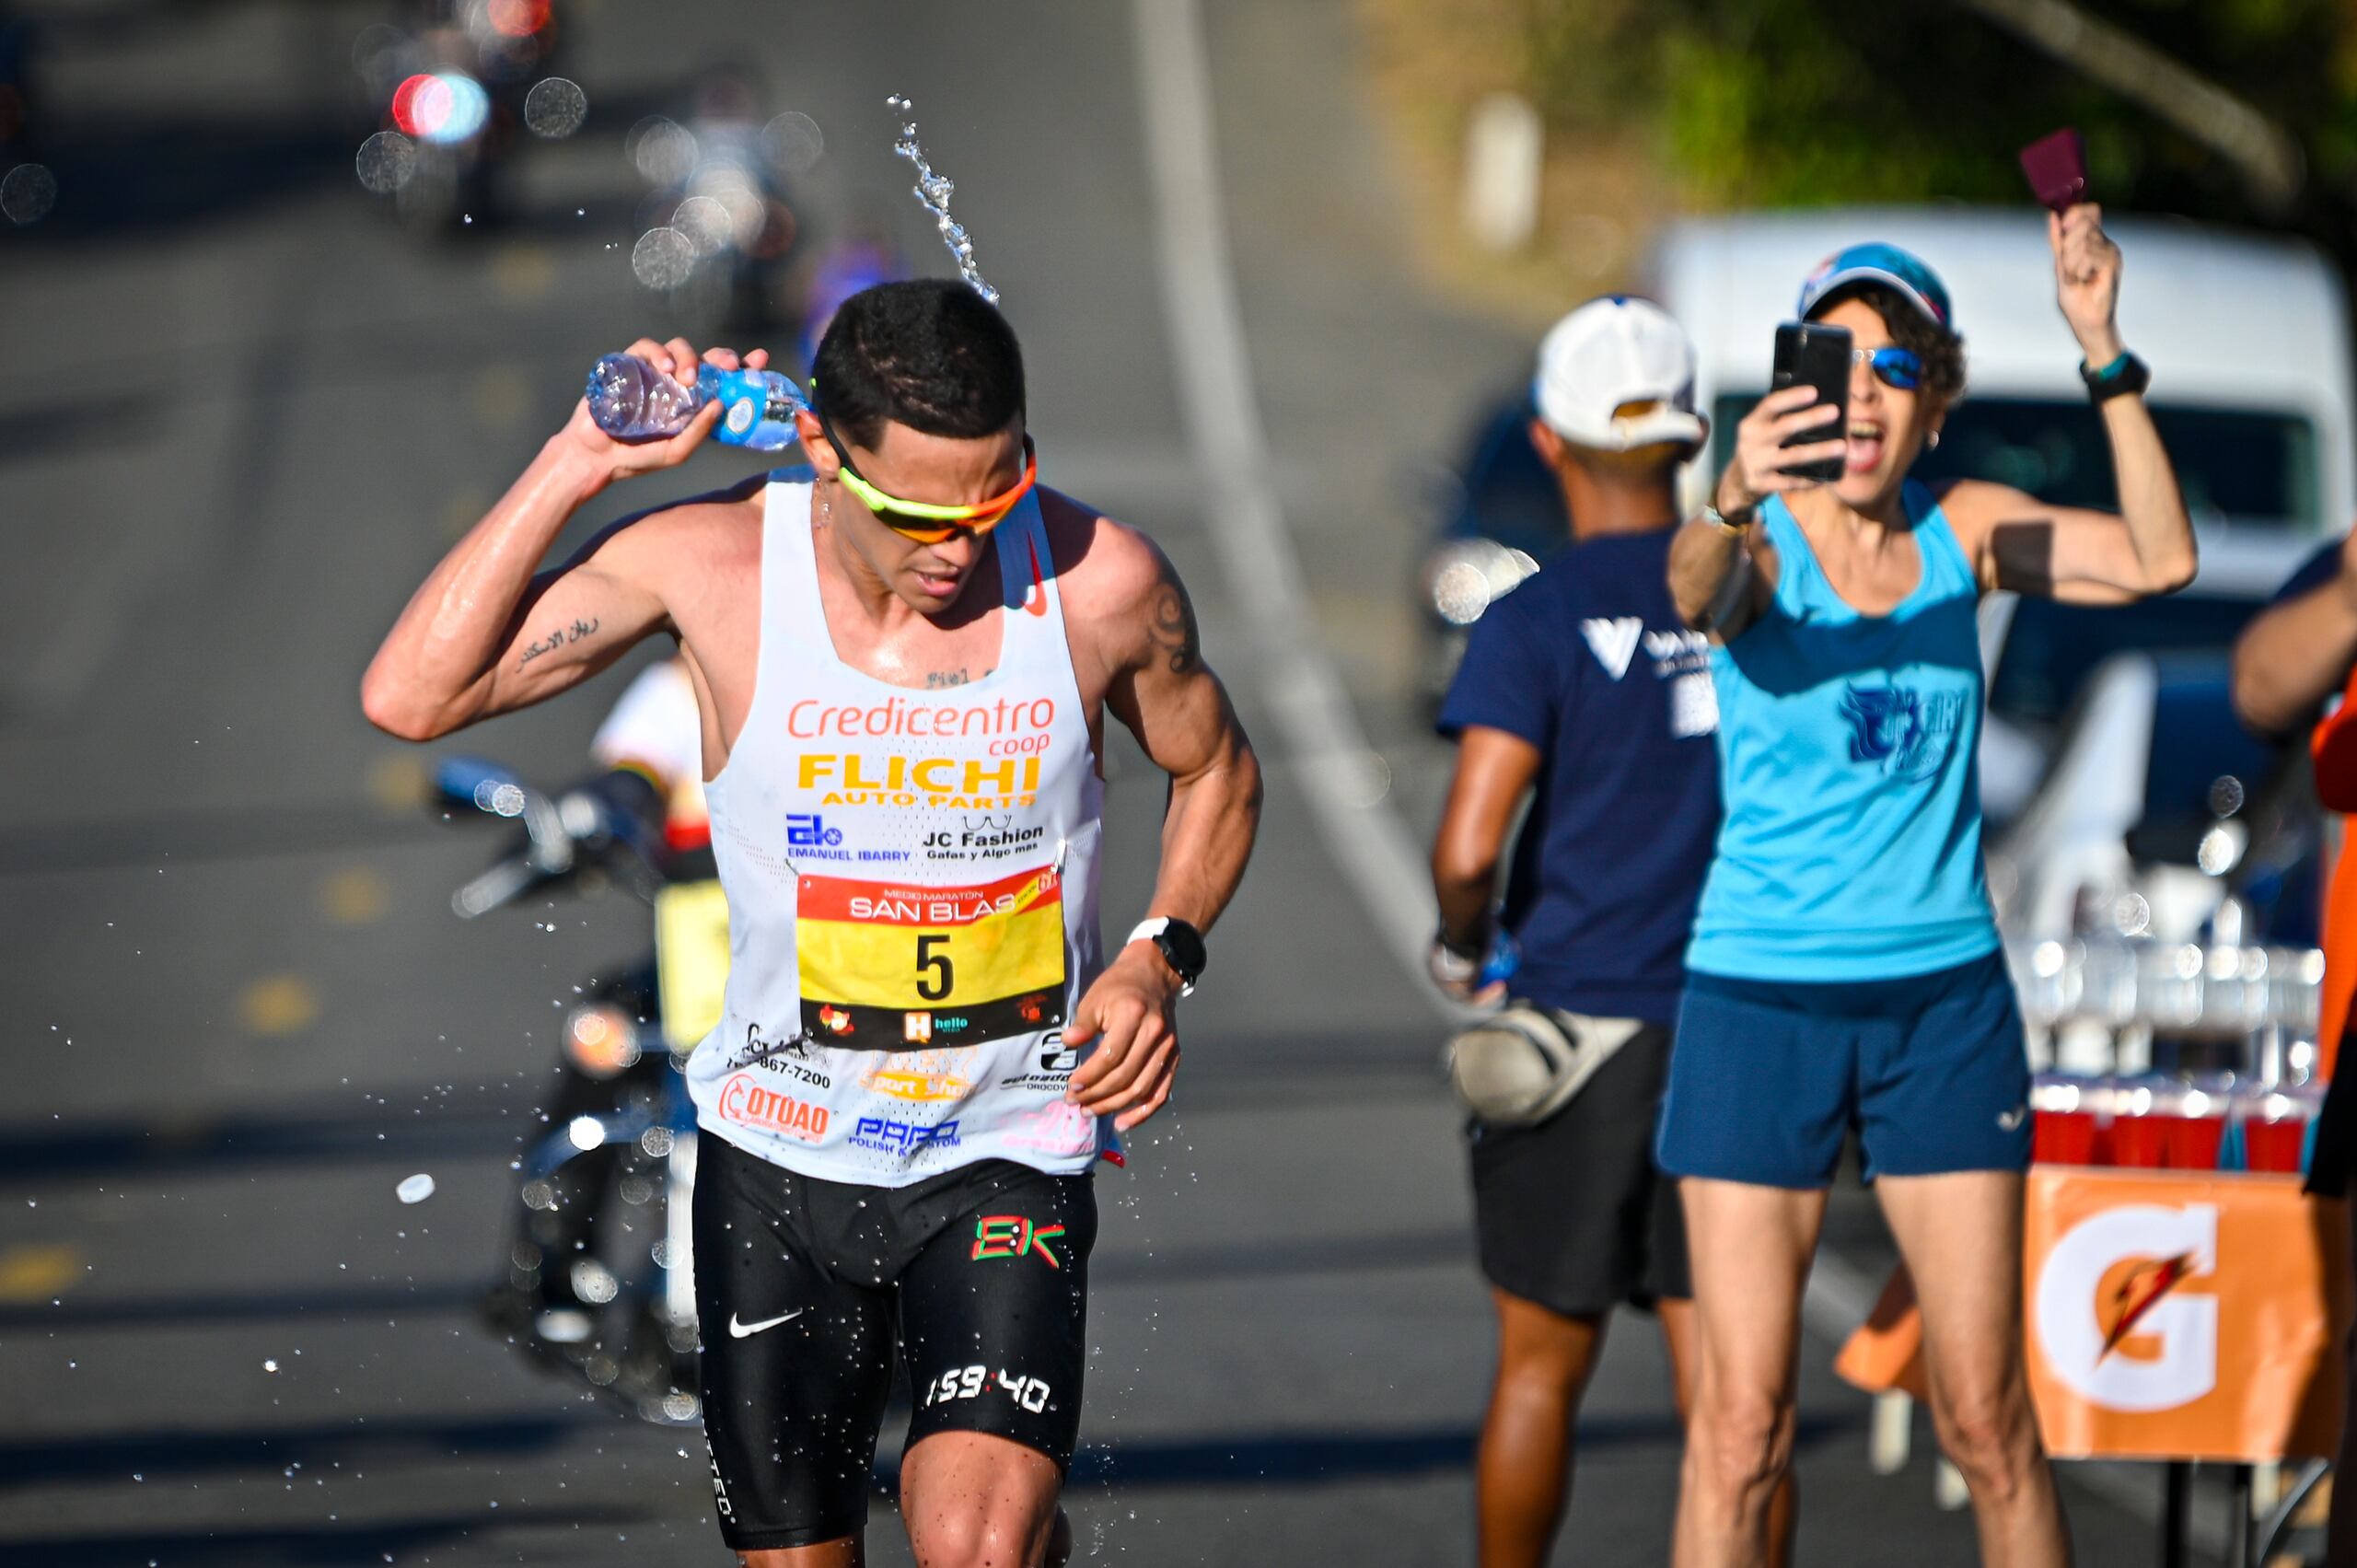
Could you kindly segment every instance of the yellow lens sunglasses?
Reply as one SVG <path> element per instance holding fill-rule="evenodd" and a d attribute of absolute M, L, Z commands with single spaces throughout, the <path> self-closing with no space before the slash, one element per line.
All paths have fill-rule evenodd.
<path fill-rule="evenodd" d="M 1031 437 L 1027 434 L 1022 441 L 1026 465 L 1019 482 L 998 496 L 969 505 L 945 505 L 901 500 L 879 489 L 859 473 L 827 415 L 814 406 L 811 411 L 839 461 L 841 480 L 865 505 L 890 528 L 918 543 L 942 543 L 964 530 L 979 538 L 988 534 L 1013 511 L 1037 482 L 1037 459 Z"/>

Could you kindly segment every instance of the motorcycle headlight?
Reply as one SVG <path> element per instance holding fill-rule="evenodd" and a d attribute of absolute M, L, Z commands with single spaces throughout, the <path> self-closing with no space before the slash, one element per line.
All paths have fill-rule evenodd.
<path fill-rule="evenodd" d="M 621 1010 L 607 1004 L 575 1008 L 568 1016 L 563 1032 L 563 1048 L 568 1060 L 580 1071 L 597 1080 L 613 1077 L 636 1063 L 641 1055 L 636 1026 Z"/>

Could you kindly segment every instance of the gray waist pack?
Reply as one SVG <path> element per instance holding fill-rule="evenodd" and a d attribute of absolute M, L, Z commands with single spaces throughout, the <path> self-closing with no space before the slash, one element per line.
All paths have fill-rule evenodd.
<path fill-rule="evenodd" d="M 1615 1052 L 1643 1027 L 1641 1019 L 1593 1016 L 1553 1010 L 1517 998 L 1497 1013 L 1458 1030 L 1447 1042 L 1443 1054 L 1454 1088 L 1468 1109 L 1483 1122 L 1498 1126 L 1528 1126 L 1542 1122 L 1562 1109 Z"/>

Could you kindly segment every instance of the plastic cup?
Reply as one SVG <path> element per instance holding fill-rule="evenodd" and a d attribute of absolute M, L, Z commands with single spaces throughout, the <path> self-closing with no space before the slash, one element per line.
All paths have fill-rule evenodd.
<path fill-rule="evenodd" d="M 2092 1110 L 2037 1111 L 2033 1125 L 2033 1160 L 2038 1163 L 2084 1166 L 2098 1164 L 2098 1132 L 2096 1116 Z"/>
<path fill-rule="evenodd" d="M 2270 1121 L 2262 1115 L 2252 1115 L 2242 1123 L 2247 1164 L 2251 1171 L 2298 1174 L 2303 1168 L 2303 1154 L 2308 1125 L 2306 1118 L 2291 1113 Z"/>

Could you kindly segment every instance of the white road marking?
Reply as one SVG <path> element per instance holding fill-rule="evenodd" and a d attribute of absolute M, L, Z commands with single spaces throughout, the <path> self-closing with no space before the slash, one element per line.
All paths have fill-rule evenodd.
<path fill-rule="evenodd" d="M 1132 33 L 1168 333 L 1179 398 L 1203 497 L 1202 517 L 1228 584 L 1251 625 L 1285 755 L 1298 766 L 1318 830 L 1394 956 L 1424 993 L 1423 958 L 1434 923 L 1434 907 L 1420 844 L 1395 810 L 1367 797 L 1373 754 L 1333 665 L 1319 645 L 1299 561 L 1283 517 L 1260 416 L 1236 293 L 1219 181 L 1200 8 L 1197 0 L 1132 0 Z M 1437 1014 L 1450 1014 L 1437 997 L 1430 998 Z"/>

